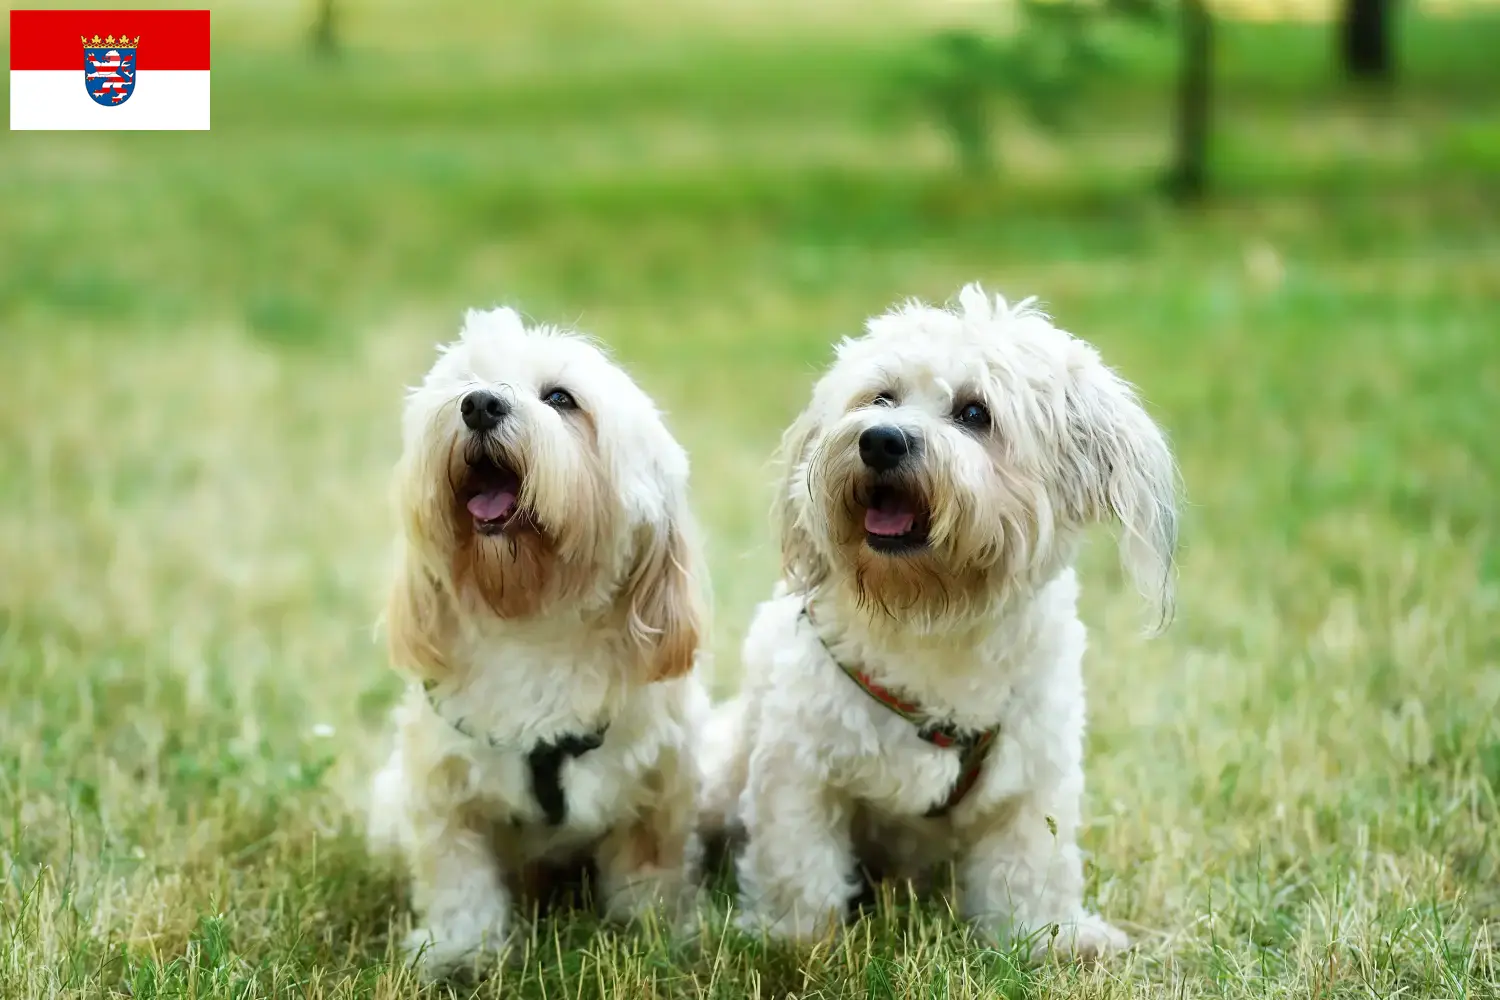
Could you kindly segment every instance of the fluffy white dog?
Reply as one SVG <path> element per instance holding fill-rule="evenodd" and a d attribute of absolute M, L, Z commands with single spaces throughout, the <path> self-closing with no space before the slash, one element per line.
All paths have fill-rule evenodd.
<path fill-rule="evenodd" d="M 593 862 L 606 915 L 629 918 L 660 902 L 676 905 L 690 900 L 697 768 L 691 749 L 708 701 L 694 670 L 705 621 L 705 579 L 687 506 L 688 461 L 647 396 L 588 340 L 547 327 L 527 328 L 515 311 L 469 312 L 460 340 L 448 346 L 407 402 L 397 483 L 402 525 L 396 578 L 386 617 L 392 658 L 414 681 L 397 715 L 397 749 L 374 783 L 371 833 L 378 844 L 403 846 L 415 882 L 414 901 L 422 922 L 407 944 L 425 974 L 438 977 L 486 957 L 506 942 L 515 897 L 542 863 Z"/>
<path fill-rule="evenodd" d="M 738 865 L 745 924 L 780 937 L 807 940 L 836 926 L 861 886 L 857 866 L 915 878 L 953 861 L 960 911 L 994 938 L 1090 956 L 1128 945 L 1125 935 L 1083 907 L 1083 873 L 1076 839 L 1083 782 L 1084 689 L 1080 669 L 1085 643 L 1072 564 L 1087 524 L 1112 517 L 1123 525 L 1122 558 L 1142 590 L 1169 614 L 1178 480 L 1168 445 L 1127 384 L 1105 367 L 1092 347 L 1056 328 L 1027 302 L 1013 308 L 970 285 L 953 312 L 911 303 L 869 322 L 866 336 L 841 343 L 835 362 L 782 442 L 785 479 L 776 496 L 785 581 L 754 618 L 744 648 L 745 691 L 721 711 L 705 756 L 707 825 L 737 828 L 747 837 Z"/>

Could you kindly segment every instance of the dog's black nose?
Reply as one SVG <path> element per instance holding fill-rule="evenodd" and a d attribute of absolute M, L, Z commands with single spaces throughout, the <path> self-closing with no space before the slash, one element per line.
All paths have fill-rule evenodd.
<path fill-rule="evenodd" d="M 488 431 L 497 426 L 510 410 L 510 406 L 499 396 L 487 390 L 476 390 L 466 395 L 462 400 L 460 409 L 465 424 L 474 431 Z"/>
<path fill-rule="evenodd" d="M 866 429 L 859 437 L 859 450 L 861 458 L 865 465 L 878 471 L 889 471 L 900 465 L 912 450 L 912 443 L 908 435 L 897 426 L 881 425 Z"/>

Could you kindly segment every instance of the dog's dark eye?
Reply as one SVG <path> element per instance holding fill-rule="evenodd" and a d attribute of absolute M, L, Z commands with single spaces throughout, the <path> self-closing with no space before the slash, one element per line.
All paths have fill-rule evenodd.
<path fill-rule="evenodd" d="M 989 428 L 991 421 L 990 411 L 983 404 L 976 402 L 970 402 L 956 409 L 954 416 L 954 420 L 961 425 L 972 430 L 984 430 Z"/>
<path fill-rule="evenodd" d="M 559 387 L 550 389 L 542 395 L 543 401 L 548 405 L 560 411 L 573 410 L 577 408 L 576 400 L 568 391 Z"/>
<path fill-rule="evenodd" d="M 888 407 L 894 407 L 898 405 L 898 401 L 893 393 L 888 391 L 882 391 L 873 399 L 873 405 Z"/>

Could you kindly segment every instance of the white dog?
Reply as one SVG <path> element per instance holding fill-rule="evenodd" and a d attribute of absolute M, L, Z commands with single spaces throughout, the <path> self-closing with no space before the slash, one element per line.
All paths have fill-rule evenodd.
<path fill-rule="evenodd" d="M 1072 564 L 1086 525 L 1113 516 L 1123 525 L 1122 556 L 1139 586 L 1169 614 L 1176 513 L 1177 472 L 1166 442 L 1126 384 L 1104 366 L 1091 346 L 1053 327 L 1029 302 L 1013 308 L 970 285 L 955 312 L 910 304 L 869 322 L 867 336 L 844 342 L 807 408 L 783 438 L 785 477 L 776 497 L 785 582 L 757 612 L 744 646 L 745 691 L 722 710 L 705 756 L 707 825 L 737 827 L 747 838 L 738 864 L 745 926 L 805 940 L 835 927 L 858 890 L 857 864 L 914 878 L 952 860 L 961 912 L 994 938 L 1089 956 L 1128 945 L 1125 935 L 1083 907 L 1083 873 L 1076 838 L 1083 785 L 1084 690 L 1080 670 L 1085 643 Z"/>
<path fill-rule="evenodd" d="M 506 942 L 515 895 L 541 862 L 593 861 L 606 915 L 629 918 L 658 903 L 690 902 L 697 767 L 691 750 L 708 702 L 694 670 L 705 622 L 705 579 L 687 506 L 688 461 L 647 396 L 588 340 L 549 328 L 526 328 L 515 311 L 468 314 L 461 340 L 447 347 L 406 405 L 404 452 L 396 472 L 402 528 L 398 570 L 386 617 L 393 661 L 415 680 L 397 715 L 397 747 L 373 788 L 372 835 L 378 844 L 403 846 L 411 868 L 421 925 L 407 944 L 425 974 L 438 977 L 486 957 Z"/>

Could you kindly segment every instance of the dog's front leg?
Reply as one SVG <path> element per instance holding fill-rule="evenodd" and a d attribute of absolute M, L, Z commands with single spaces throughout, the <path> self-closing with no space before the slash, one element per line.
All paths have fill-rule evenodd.
<path fill-rule="evenodd" d="M 647 781 L 653 792 L 652 800 L 630 819 L 614 826 L 601 842 L 596 852 L 605 917 L 623 921 L 635 918 L 658 906 L 664 907 L 667 918 L 675 922 L 690 916 L 696 894 L 692 879 L 694 807 L 694 774 L 675 754 L 667 754 Z"/>
<path fill-rule="evenodd" d="M 1127 935 L 1082 907 L 1083 881 L 1081 860 L 1071 823 L 1064 827 L 1036 801 L 1028 800 L 994 818 L 991 825 L 973 831 L 974 839 L 959 861 L 959 878 L 962 914 L 998 943 L 1029 942 L 1032 957 L 1042 957 L 1050 950 L 1059 955 L 1091 959 L 1129 946 Z"/>
<path fill-rule="evenodd" d="M 511 900 L 489 838 L 464 824 L 458 816 L 450 816 L 418 826 L 409 851 L 414 879 L 414 904 L 424 923 L 407 938 L 406 949 L 424 979 L 441 979 L 467 966 L 478 966 L 503 948 L 509 928 Z"/>
<path fill-rule="evenodd" d="M 852 807 L 844 796 L 798 762 L 792 754 L 773 751 L 753 758 L 742 808 L 748 839 L 738 863 L 742 928 L 752 933 L 762 931 L 774 937 L 803 941 L 815 939 L 839 926 L 858 888 L 850 828 Z"/>

